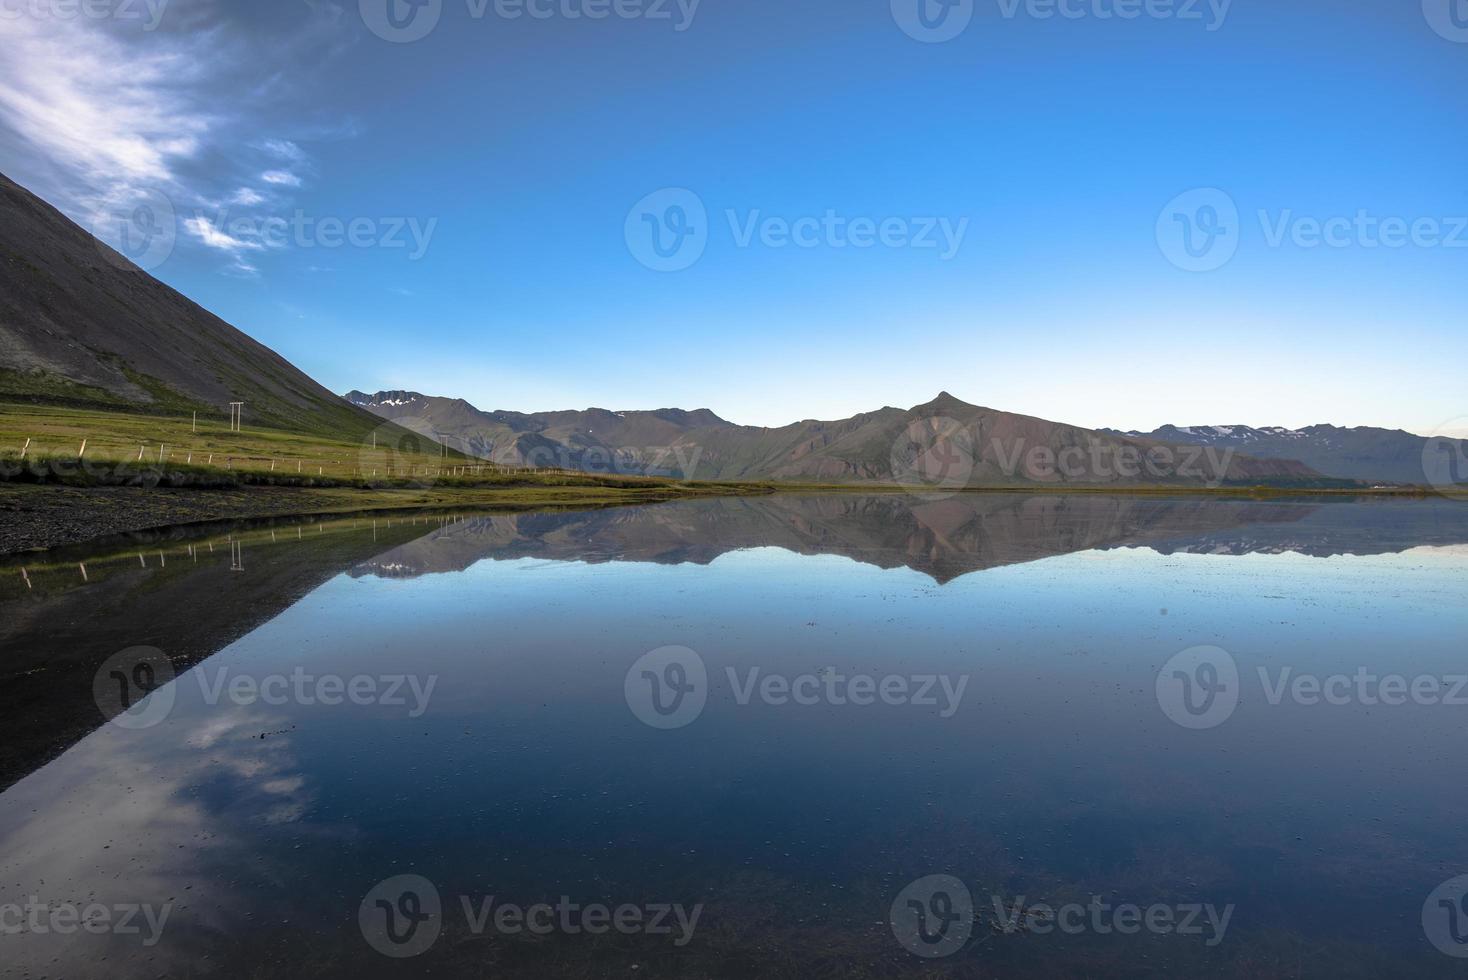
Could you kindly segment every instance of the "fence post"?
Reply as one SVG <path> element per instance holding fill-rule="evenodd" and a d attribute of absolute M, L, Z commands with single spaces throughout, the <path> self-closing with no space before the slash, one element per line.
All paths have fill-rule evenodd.
<path fill-rule="evenodd" d="M 81 444 L 78 455 L 78 460 L 81 460 L 83 458 L 85 450 L 88 441 L 84 439 Z"/>
<path fill-rule="evenodd" d="M 28 450 L 31 440 L 31 438 L 26 438 L 25 443 L 22 449 L 20 456 L 21 459 L 24 459 Z"/>

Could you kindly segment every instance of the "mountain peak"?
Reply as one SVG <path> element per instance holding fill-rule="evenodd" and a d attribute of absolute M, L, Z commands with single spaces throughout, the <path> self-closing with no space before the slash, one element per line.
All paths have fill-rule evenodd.
<path fill-rule="evenodd" d="M 381 391 L 370 395 L 354 389 L 343 396 L 348 401 L 356 406 L 370 409 L 374 406 L 398 406 L 415 402 L 426 398 L 420 393 L 415 391 L 397 390 Z"/>
<path fill-rule="evenodd" d="M 944 389 L 934 398 L 930 401 L 920 405 L 914 406 L 913 411 L 924 410 L 940 410 L 948 408 L 974 408 Z"/>

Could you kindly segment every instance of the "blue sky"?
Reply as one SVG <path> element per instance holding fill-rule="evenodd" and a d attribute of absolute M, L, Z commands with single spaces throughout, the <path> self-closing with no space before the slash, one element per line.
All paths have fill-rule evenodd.
<path fill-rule="evenodd" d="M 932 0 L 925 21 L 957 36 L 935 43 L 911 0 L 793 3 L 770 0 L 622 0 L 609 17 L 590 19 L 596 0 L 430 0 L 413 21 L 403 0 L 263 4 L 216 0 L 95 0 L 107 16 L 66 16 L 65 0 L 0 0 L 9 79 L 0 93 L 0 168 L 112 240 L 144 201 L 168 202 L 177 236 L 150 271 L 286 356 L 335 391 L 402 387 L 467 398 L 484 409 L 709 407 L 732 421 L 768 425 L 920 403 L 944 389 L 974 403 L 1087 425 L 1148 428 L 1165 423 L 1366 424 L 1468 433 L 1462 367 L 1468 354 L 1468 0 L 1294 0 L 960 0 L 944 21 Z M 652 231 L 686 246 L 659 272 Z M 421 39 L 389 41 L 388 3 Z M 356 223 L 358 244 L 335 243 L 330 222 Z M 1316 244 L 1311 223 L 1334 220 L 1334 245 Z M 1406 229 L 1395 248 L 1381 221 Z M 506 17 L 520 3 L 545 16 Z M 1221 212 L 1222 237 L 1203 236 Z"/>

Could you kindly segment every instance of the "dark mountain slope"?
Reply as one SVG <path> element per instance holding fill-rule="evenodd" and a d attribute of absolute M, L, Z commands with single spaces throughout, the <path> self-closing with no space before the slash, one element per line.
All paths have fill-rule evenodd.
<path fill-rule="evenodd" d="M 245 423 L 354 439 L 381 425 L 380 420 L 352 406 L 312 380 L 280 356 L 143 271 L 31 193 L 0 174 L 0 400 L 38 401 L 171 414 L 196 410 L 226 417 L 230 401 L 245 401 Z"/>

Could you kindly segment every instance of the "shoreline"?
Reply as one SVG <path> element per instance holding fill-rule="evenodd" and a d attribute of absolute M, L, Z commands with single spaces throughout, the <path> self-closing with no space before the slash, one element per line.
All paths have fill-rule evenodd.
<path fill-rule="evenodd" d="M 0 483 L 0 558 L 42 553 L 48 550 L 84 544 L 122 534 L 162 531 L 169 528 L 258 519 L 344 516 L 355 513 L 383 513 L 474 508 L 596 507 L 653 503 L 706 496 L 742 496 L 771 492 L 761 486 L 704 488 L 661 485 L 632 489 L 601 487 L 560 487 L 387 489 L 260 487 L 218 489 L 115 487 L 78 487 Z"/>
<path fill-rule="evenodd" d="M 655 483 L 641 487 L 581 486 L 444 486 L 424 488 L 367 489 L 343 487 L 250 486 L 218 489 L 117 487 L 73 487 L 43 484 L 0 483 L 0 558 L 33 554 L 123 534 L 158 531 L 174 527 L 244 520 L 474 508 L 594 507 L 645 504 L 700 497 L 765 495 L 777 493 L 909 494 L 919 501 L 960 494 L 1176 496 L 1206 496 L 1255 499 L 1367 497 L 1468 500 L 1468 494 L 1446 494 L 1418 488 L 1157 487 L 1034 486 L 979 487 L 936 491 L 890 485 L 729 482 L 713 483 Z"/>

